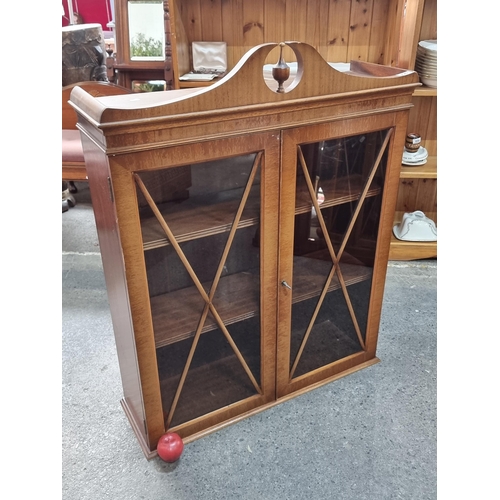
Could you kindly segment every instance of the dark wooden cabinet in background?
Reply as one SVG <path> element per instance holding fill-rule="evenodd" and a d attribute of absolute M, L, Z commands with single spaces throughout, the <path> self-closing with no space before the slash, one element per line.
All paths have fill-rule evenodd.
<path fill-rule="evenodd" d="M 124 390 L 122 404 L 147 458 L 154 456 L 158 438 L 167 430 L 178 432 L 187 442 L 315 387 L 377 362 L 376 345 L 403 148 L 412 95 L 419 82 L 416 72 L 353 61 L 345 72 L 332 68 L 310 45 L 291 41 L 286 46 L 298 63 L 297 76 L 289 80 L 283 93 L 276 92 L 278 84 L 263 77 L 263 68 L 277 44 L 264 44 L 251 49 L 228 75 L 211 87 L 95 98 L 78 87 L 70 95 L 81 131 Z"/>

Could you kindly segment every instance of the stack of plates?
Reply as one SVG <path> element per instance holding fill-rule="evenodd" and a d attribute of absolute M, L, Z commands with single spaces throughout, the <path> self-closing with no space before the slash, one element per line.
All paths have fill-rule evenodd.
<path fill-rule="evenodd" d="M 403 154 L 402 161 L 402 165 L 412 166 L 416 166 L 423 165 L 427 162 L 428 154 L 427 149 L 421 146 L 416 153 L 410 153 L 405 149 Z"/>
<path fill-rule="evenodd" d="M 424 40 L 419 42 L 417 49 L 415 68 L 419 75 L 422 83 L 430 87 L 437 88 L 437 40 Z"/>

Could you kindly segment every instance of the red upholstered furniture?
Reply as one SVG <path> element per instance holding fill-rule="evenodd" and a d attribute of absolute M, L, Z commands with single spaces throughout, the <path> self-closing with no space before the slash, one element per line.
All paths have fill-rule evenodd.
<path fill-rule="evenodd" d="M 75 112 L 69 103 L 70 96 L 72 89 L 77 85 L 96 97 L 131 93 L 133 91 L 109 82 L 87 81 L 89 82 L 81 82 L 69 85 L 62 88 L 62 181 L 87 181 L 87 176 L 79 130 L 76 127 L 77 118 Z"/>

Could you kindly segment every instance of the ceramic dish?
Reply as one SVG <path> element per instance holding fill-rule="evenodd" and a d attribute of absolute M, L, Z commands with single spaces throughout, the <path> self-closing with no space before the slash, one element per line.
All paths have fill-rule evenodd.
<path fill-rule="evenodd" d="M 401 222 L 393 227 L 393 233 L 396 238 L 403 241 L 437 241 L 437 229 L 435 223 L 430 219 L 421 211 L 416 211 L 404 214 Z"/>
<path fill-rule="evenodd" d="M 414 162 L 423 160 L 427 158 L 428 156 L 428 151 L 423 147 L 421 145 L 416 153 L 411 153 L 409 152 L 405 149 L 403 153 L 403 160 L 410 162 Z"/>
<path fill-rule="evenodd" d="M 423 84 L 429 87 L 433 88 L 437 88 L 437 79 L 435 78 L 428 78 L 420 76 L 420 79 Z"/>
<path fill-rule="evenodd" d="M 437 40 L 423 40 L 418 43 L 418 46 L 425 50 L 426 51 L 428 51 L 436 53 L 437 51 Z"/>
<path fill-rule="evenodd" d="M 423 165 L 427 163 L 427 158 L 424 159 L 418 161 L 410 162 L 403 159 L 402 161 L 402 164 L 406 166 L 419 166 Z"/>
<path fill-rule="evenodd" d="M 416 54 L 418 57 L 422 57 L 426 59 L 433 60 L 437 60 L 437 52 L 430 52 L 425 50 L 418 46 Z"/>
<path fill-rule="evenodd" d="M 418 72 L 422 72 L 424 73 L 428 72 L 433 73 L 437 73 L 437 66 L 433 66 L 426 64 L 415 63 L 415 68 Z"/>

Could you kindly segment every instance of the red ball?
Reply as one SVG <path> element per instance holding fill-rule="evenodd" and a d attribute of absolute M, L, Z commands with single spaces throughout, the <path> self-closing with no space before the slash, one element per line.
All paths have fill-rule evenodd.
<path fill-rule="evenodd" d="M 166 462 L 172 463 L 178 460 L 183 452 L 184 446 L 182 439 L 177 433 L 168 432 L 160 437 L 158 441 L 157 448 L 157 452 L 159 457 Z"/>

